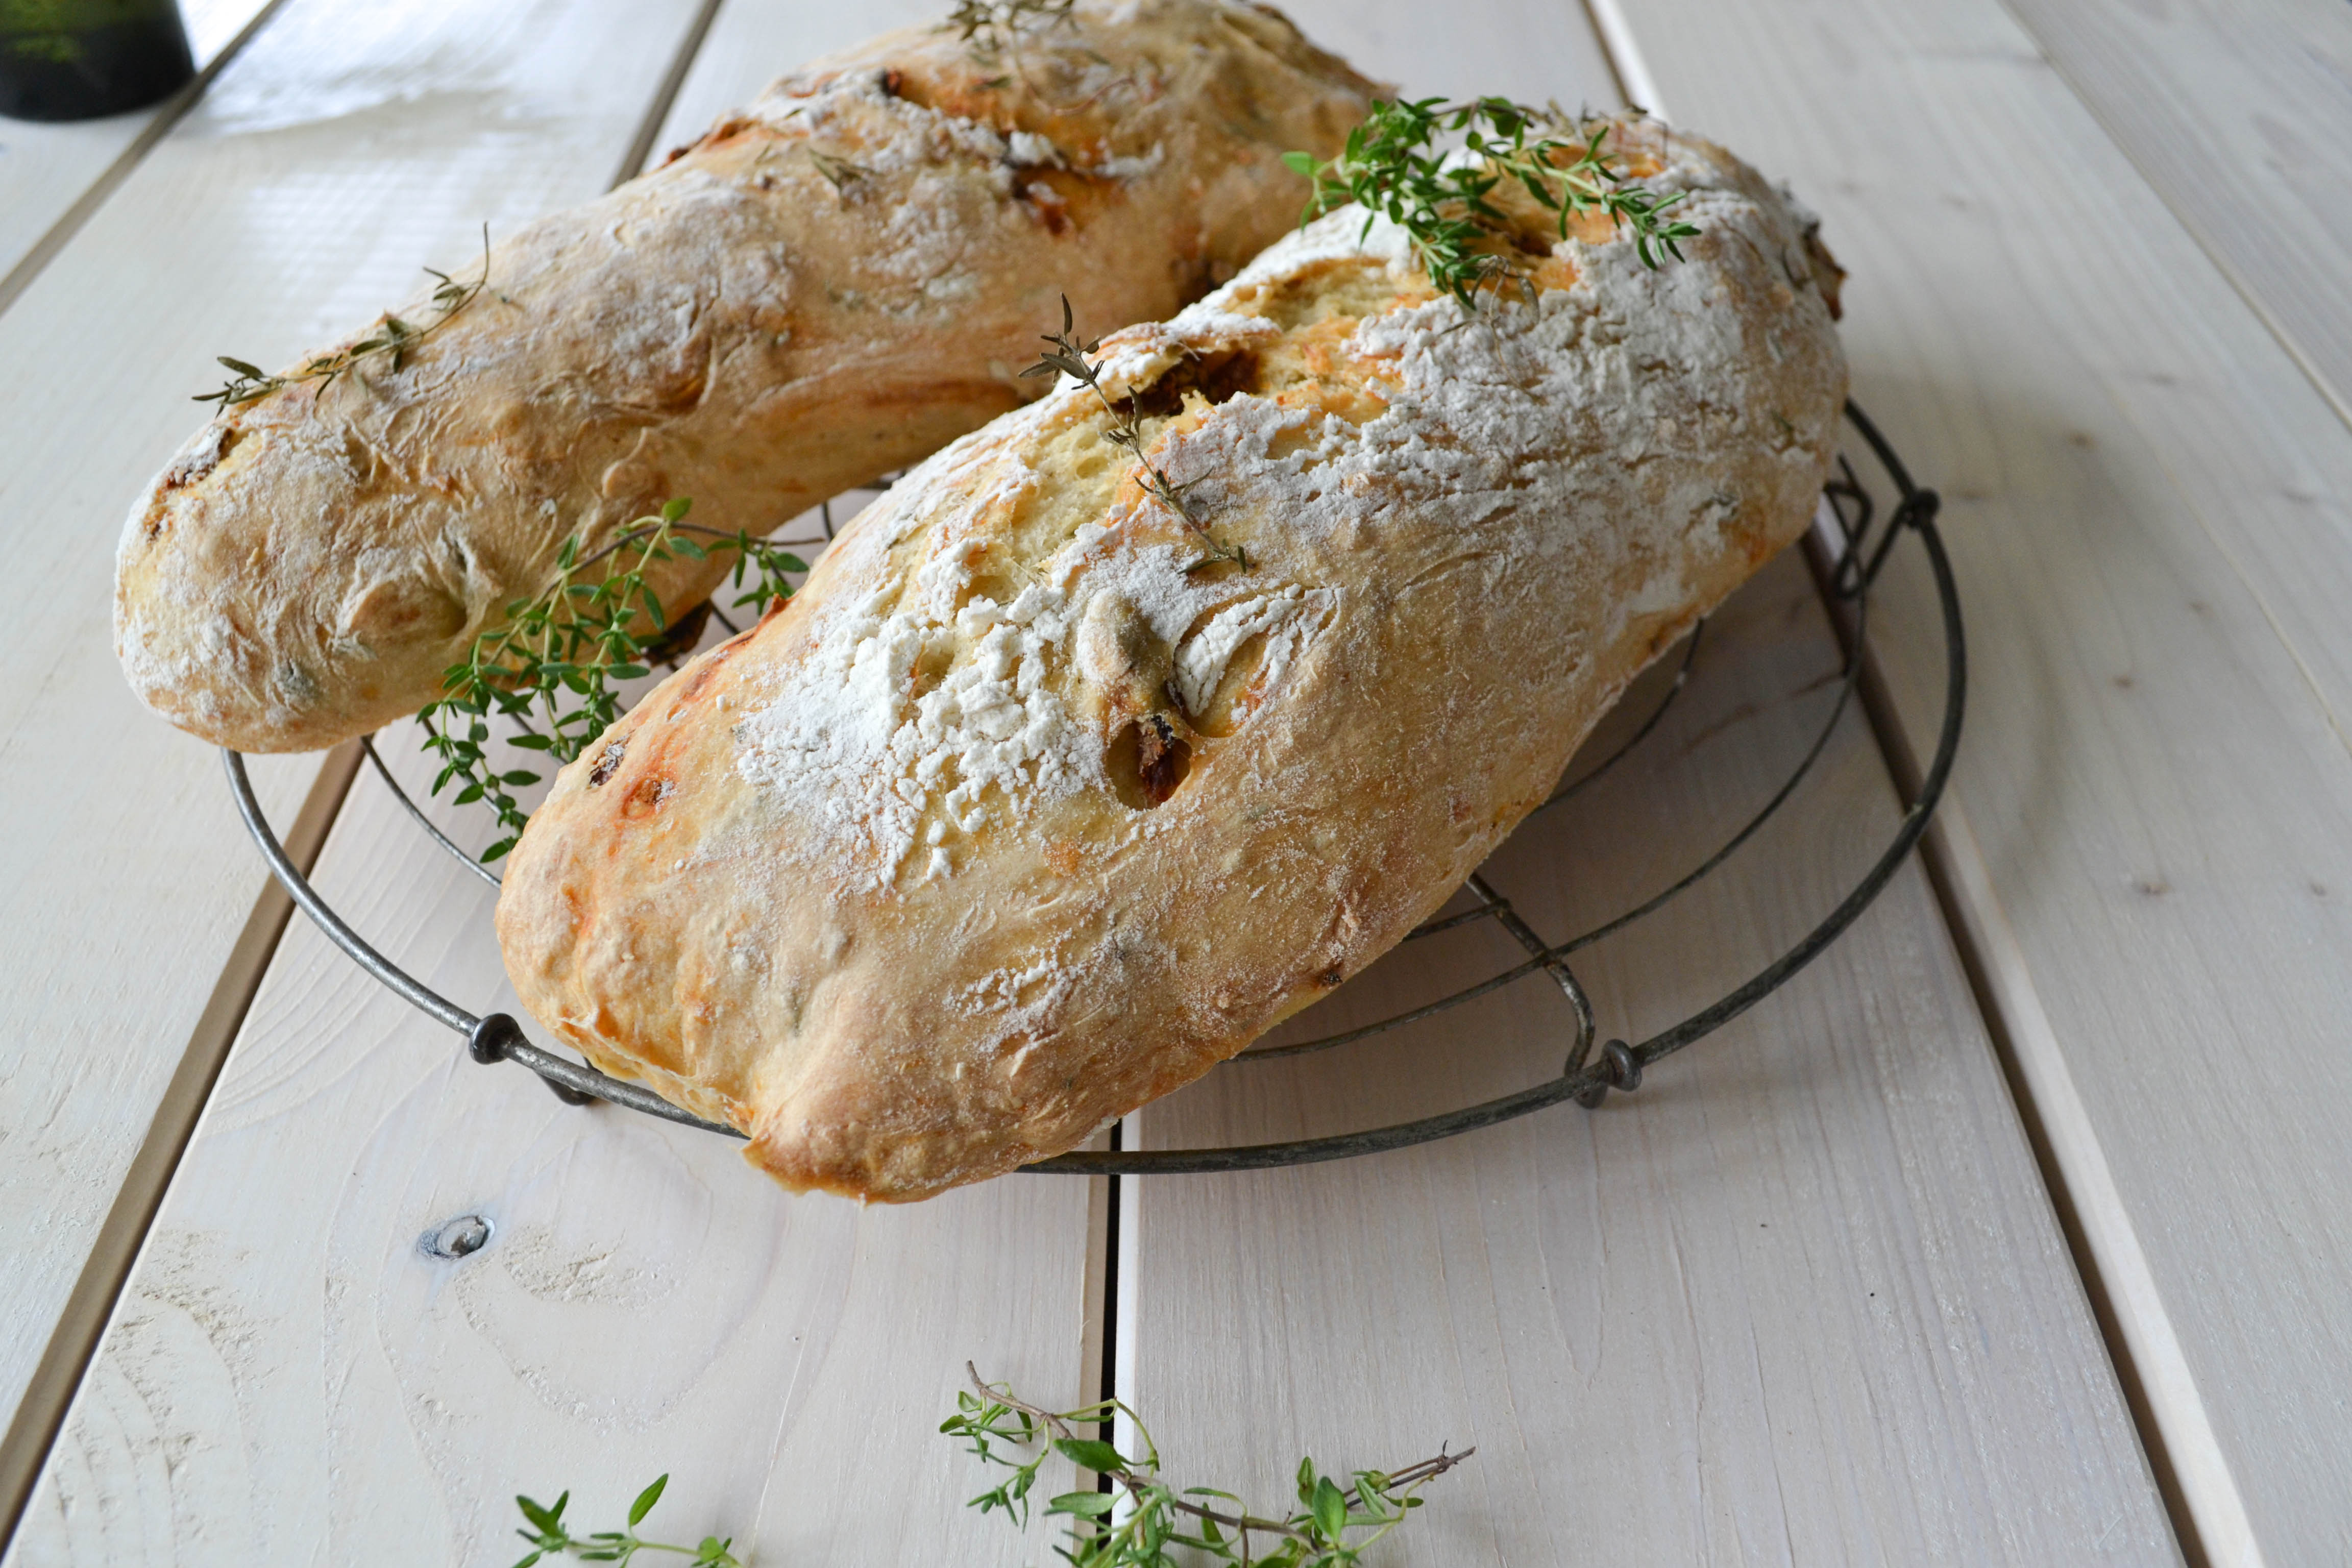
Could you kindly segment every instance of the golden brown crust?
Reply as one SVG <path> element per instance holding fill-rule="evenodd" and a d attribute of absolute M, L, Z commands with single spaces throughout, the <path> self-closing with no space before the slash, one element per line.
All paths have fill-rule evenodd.
<path fill-rule="evenodd" d="M 1076 1145 L 1107 1120 L 1191 1079 L 1369 963 L 1444 900 L 1548 792 L 1577 744 L 1637 670 L 1806 524 L 1832 447 L 1845 371 L 1799 225 L 1778 195 L 1721 150 L 1643 121 L 1616 133 L 1701 228 L 1685 262 L 1644 269 L 1629 241 L 1567 242 L 1536 268 L 1537 302 L 1498 301 L 1469 325 L 1405 263 L 1397 234 L 1343 212 L 1270 250 L 1228 287 L 1167 323 L 1114 336 L 1105 381 L 1142 413 L 1150 450 L 1221 545 L 1245 548 L 1249 566 L 1194 566 L 1203 549 L 1101 437 L 1110 416 L 1072 384 L 941 452 L 856 520 L 788 608 L 664 682 L 559 781 L 511 859 L 497 917 L 509 974 L 530 1010 L 596 1061 L 751 1133 L 750 1157 L 787 1186 L 910 1200 Z"/>
<path fill-rule="evenodd" d="M 1023 43 L 1018 72 L 983 61 L 945 29 L 904 30 L 793 74 L 661 168 L 587 205 L 541 220 L 497 247 L 484 293 L 398 362 L 374 356 L 326 386 L 302 383 L 224 413 L 177 453 L 129 518 L 118 565 L 116 646 L 133 687 L 156 710 L 205 739 L 254 752 L 320 748 L 418 709 L 479 630 L 551 576 L 555 550 L 576 529 L 598 542 L 672 496 L 694 499 L 697 522 L 763 534 L 818 500 L 918 458 L 1034 393 L 1013 376 L 1060 290 L 1102 324 L 1162 318 L 1234 270 L 1293 222 L 1306 185 L 1278 162 L 1290 147 L 1332 149 L 1366 108 L 1370 86 L 1265 8 L 1203 0 L 1149 0 L 1141 5 L 1089 5 Z M 707 595 L 725 564 L 677 561 L 651 574 L 673 609 Z"/>

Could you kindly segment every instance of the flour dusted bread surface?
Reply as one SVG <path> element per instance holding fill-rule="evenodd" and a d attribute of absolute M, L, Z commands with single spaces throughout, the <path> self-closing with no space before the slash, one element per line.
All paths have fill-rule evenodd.
<path fill-rule="evenodd" d="M 1234 271 L 1294 222 L 1307 186 L 1278 161 L 1292 147 L 1331 151 L 1367 109 L 1370 83 L 1306 43 L 1275 11 L 1225 0 L 1088 0 L 1066 20 L 1023 33 L 1015 68 L 939 27 L 902 31 L 793 74 L 661 169 L 499 243 L 481 295 L 399 360 L 374 355 L 327 385 L 299 384 L 220 415 L 178 453 L 131 513 L 119 558 L 115 640 L 131 685 L 157 711 L 205 739 L 255 752 L 320 748 L 412 711 L 438 695 L 443 673 L 512 599 L 540 592 L 568 534 L 603 542 L 670 497 L 692 497 L 697 522 L 763 534 L 815 502 L 926 455 L 1037 391 L 1013 375 L 1061 289 L 1102 325 L 1162 318 Z M 674 612 L 707 595 L 727 563 L 677 561 L 649 574 Z"/>
<path fill-rule="evenodd" d="M 790 1187 L 913 1200 L 1076 1145 L 1110 1118 L 1191 1079 L 1365 966 L 1434 909 L 1550 789 L 1579 741 L 1643 666 L 1806 524 L 1830 456 L 1845 374 L 1821 285 L 1834 275 L 1780 196 L 1718 148 L 1643 121 L 1618 129 L 1615 144 L 1702 232 L 1656 271 L 1602 226 L 1554 247 L 1528 223 L 1534 304 L 1501 300 L 1470 323 L 1408 263 L 1398 233 L 1346 210 L 1276 246 L 1230 284 L 1171 321 L 1109 339 L 1106 386 L 1137 401 L 1150 452 L 1218 544 L 1248 561 L 1196 566 L 1205 549 L 1103 437 L 1111 416 L 1073 384 L 946 449 L 863 513 L 787 608 L 665 681 L 560 779 L 512 858 L 497 917 L 509 972 L 531 1013 L 598 1064 L 751 1133 L 750 1158 Z"/>

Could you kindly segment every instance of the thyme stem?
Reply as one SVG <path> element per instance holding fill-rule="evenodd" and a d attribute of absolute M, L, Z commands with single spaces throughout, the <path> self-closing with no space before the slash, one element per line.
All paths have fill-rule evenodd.
<path fill-rule="evenodd" d="M 217 403 L 225 409 L 244 405 L 300 382 L 318 381 L 321 391 L 363 359 L 390 353 L 395 370 L 406 352 L 462 311 L 486 286 L 489 276 L 489 246 L 487 222 L 482 226 L 482 270 L 479 278 L 467 285 L 433 268 L 423 268 L 438 282 L 432 298 L 437 312 L 431 321 L 415 325 L 387 312 L 374 334 L 342 349 L 312 358 L 297 370 L 282 375 L 267 373 L 249 362 L 228 356 L 216 356 L 219 363 L 236 374 L 216 392 L 194 395 L 193 401 Z"/>
<path fill-rule="evenodd" d="M 688 1556 L 696 1568 L 745 1568 L 731 1552 L 732 1540 L 706 1536 L 698 1545 L 690 1546 L 642 1540 L 635 1530 L 659 1500 L 670 1477 L 665 1473 L 641 1491 L 630 1509 L 626 1531 L 601 1531 L 583 1537 L 574 1536 L 562 1520 L 571 1494 L 565 1490 L 552 1505 L 542 1505 L 525 1496 L 514 1500 L 530 1527 L 516 1531 L 533 1548 L 514 1568 L 530 1568 L 546 1556 L 573 1555 L 583 1561 L 628 1563 L 641 1552 L 656 1552 Z"/>
<path fill-rule="evenodd" d="M 1116 1399 L 1058 1413 L 1020 1399 L 1002 1384 L 988 1384 L 968 1363 L 972 1392 L 958 1394 L 958 1413 L 942 1424 L 941 1432 L 965 1438 L 978 1458 L 1013 1470 L 1007 1481 L 971 1500 L 983 1513 L 1001 1508 L 1020 1525 L 1028 1520 L 1028 1495 L 1047 1454 L 1055 1452 L 1110 1480 L 1118 1490 L 1071 1492 L 1050 1500 L 1046 1512 L 1072 1517 L 1071 1544 L 1060 1554 L 1076 1568 L 1173 1568 L 1167 1547 L 1184 1546 L 1237 1568 L 1333 1568 L 1352 1563 L 1420 1505 L 1419 1488 L 1467 1458 L 1474 1450 L 1440 1454 L 1395 1472 L 1358 1471 L 1346 1488 L 1303 1459 L 1297 1474 L 1301 1510 L 1284 1519 L 1266 1518 L 1239 1507 L 1229 1511 L 1196 1499 L 1241 1500 L 1212 1488 L 1187 1488 L 1181 1495 L 1160 1478 L 1160 1454 L 1136 1411 Z M 1099 1422 L 1117 1413 L 1129 1419 L 1142 1455 L 1130 1460 L 1108 1443 L 1076 1436 L 1076 1426 Z M 1280 1543 L 1262 1559 L 1252 1551 L 1253 1535 Z M 1126 1503 L 1124 1519 L 1114 1519 L 1119 1499 Z"/>
<path fill-rule="evenodd" d="M 1025 377 L 1066 374 L 1092 391 L 1115 423 L 1105 437 L 1129 454 L 1137 464 L 1139 488 L 1170 510 L 1200 542 L 1208 553 L 1186 565 L 1188 573 L 1220 560 L 1233 562 L 1246 571 L 1249 563 L 1244 547 L 1222 545 L 1192 512 L 1182 493 L 1198 480 L 1178 485 L 1147 456 L 1137 398 L 1129 395 L 1123 409 L 1100 384 L 1100 362 L 1089 362 L 1087 356 L 1099 352 L 1101 339 L 1081 342 L 1075 334 L 1074 312 L 1066 294 L 1061 297 L 1064 321 L 1059 332 L 1040 335 L 1052 347 L 1040 354 L 1038 363 L 1021 373 Z"/>
<path fill-rule="evenodd" d="M 1047 32 L 1062 26 L 1075 26 L 1074 0 L 959 0 L 948 18 L 939 26 L 941 31 L 956 31 L 970 55 L 985 68 L 995 69 L 1000 55 L 1010 57 L 1013 73 L 1034 90 L 1028 79 L 1019 46 L 1024 34 Z M 989 85 L 999 85 L 1010 79 L 1001 78 Z"/>

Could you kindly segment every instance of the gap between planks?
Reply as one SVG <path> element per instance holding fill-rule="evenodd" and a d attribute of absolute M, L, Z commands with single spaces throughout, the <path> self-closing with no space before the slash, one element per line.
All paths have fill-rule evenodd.
<path fill-rule="evenodd" d="M 2167 1312 L 2053 1033 L 1958 805 L 1948 794 L 1937 805 L 1920 850 L 1932 892 L 1995 1051 L 2184 1556 L 2192 1567 L 2259 1561 L 2259 1552 Z M 1829 590 L 1832 565 L 1841 545 L 1818 523 L 1802 544 L 1828 617 L 1848 656 L 1861 658 L 1860 695 L 1875 746 L 1898 791 L 1916 799 L 1923 773 L 1874 653 L 1867 644 L 1856 651 L 1853 609 Z"/>
<path fill-rule="evenodd" d="M 269 877 L 242 930 L 97 1237 L 27 1388 L 0 1443 L 0 1552 L 6 1546 L 129 1279 L 150 1228 L 294 910 L 289 894 Z M 351 741 L 330 751 L 283 842 L 290 859 L 309 876 L 358 769 L 362 752 Z"/>
<path fill-rule="evenodd" d="M 2002 0 L 2002 7 L 2338 417 L 2352 428 L 2352 343 L 2338 269 L 2334 290 L 2326 285 L 2338 235 L 2311 226 L 2305 213 L 2342 206 L 2348 148 L 2341 64 L 2352 44 L 2340 5 L 2273 5 L 2227 16 L 2203 2 L 2158 10 L 2110 12 L 2105 0 L 2057 8 L 2039 0 Z M 2313 191 L 2313 165 L 2294 163 L 2301 147 L 2250 147 L 2232 127 L 2240 112 L 2257 103 L 2304 133 L 2322 158 L 2333 147 L 2339 161 Z M 2168 44 L 2202 55 L 2194 69 L 2203 123 L 2180 124 L 2161 77 L 2136 68 Z M 2095 54 L 2085 45 L 2102 38 L 2110 53 Z M 2248 69 L 2258 58 L 2269 69 Z"/>
<path fill-rule="evenodd" d="M 115 1311 L 149 1232 L 294 910 L 290 898 L 273 877 L 267 881 L 234 947 L 94 1243 L 22 1400 L 0 1441 L 0 1555 L 12 1542 L 27 1500 Z M 218 74 L 288 2 L 272 0 L 221 50 L 0 283 L 0 311 L 4 311 L 196 101 Z M 282 843 L 296 866 L 307 878 L 358 772 L 363 752 L 355 740 L 331 749 Z M 615 187 L 640 171 L 723 1 L 702 0 L 606 188 Z"/>
<path fill-rule="evenodd" d="M 704 0 L 683 37 L 638 129 L 607 184 L 607 189 L 615 188 L 645 171 L 663 126 L 709 32 L 723 0 Z"/>

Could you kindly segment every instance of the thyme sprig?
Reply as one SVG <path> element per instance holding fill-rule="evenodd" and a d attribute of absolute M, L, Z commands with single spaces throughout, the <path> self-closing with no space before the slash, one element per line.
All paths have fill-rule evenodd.
<path fill-rule="evenodd" d="M 639 1552 L 657 1552 L 687 1556 L 695 1568 L 744 1568 L 740 1561 L 730 1552 L 732 1540 L 706 1536 L 696 1547 L 644 1541 L 635 1531 L 662 1496 L 669 1477 L 666 1472 L 645 1489 L 630 1507 L 626 1531 L 599 1531 L 584 1537 L 573 1536 L 562 1519 L 570 1499 L 568 1489 L 551 1505 L 542 1505 L 527 1497 L 518 1496 L 515 1501 L 530 1528 L 516 1531 L 533 1549 L 515 1564 L 515 1568 L 531 1568 L 544 1557 L 571 1555 L 581 1561 L 628 1564 Z"/>
<path fill-rule="evenodd" d="M 1679 243 L 1699 231 L 1672 213 L 1687 193 L 1661 196 L 1627 175 L 1602 149 L 1611 123 L 1590 117 L 1570 117 L 1554 106 L 1540 110 L 1497 96 L 1462 102 L 1433 99 L 1378 102 L 1336 158 L 1323 163 L 1306 153 L 1287 153 L 1285 163 L 1314 184 L 1301 223 L 1351 203 L 1365 207 L 1367 236 L 1376 216 L 1385 216 L 1405 231 L 1416 258 L 1433 283 L 1472 311 L 1481 292 L 1529 285 L 1520 263 L 1509 253 L 1509 217 L 1488 199 L 1499 185 L 1515 183 L 1556 219 L 1560 238 L 1567 238 L 1573 219 L 1597 212 L 1633 234 L 1641 261 L 1654 269 L 1666 255 L 1682 260 Z M 1444 143 L 1457 134 L 1470 159 L 1450 158 Z"/>
<path fill-rule="evenodd" d="M 1202 1486 L 1177 1490 L 1161 1478 L 1160 1453 L 1135 1411 L 1115 1399 L 1067 1411 L 1053 1412 L 1017 1399 L 1004 1384 L 989 1384 L 967 1363 L 973 1390 L 958 1394 L 958 1412 L 941 1424 L 940 1432 L 964 1439 L 980 1460 L 1012 1470 L 1010 1478 L 969 1501 L 983 1514 L 1002 1510 L 1017 1528 L 1026 1528 L 1037 1473 L 1049 1454 L 1057 1454 L 1108 1480 L 1108 1489 L 1075 1491 L 1048 1499 L 1045 1512 L 1071 1519 L 1069 1545 L 1056 1551 L 1074 1568 L 1179 1568 L 1171 1549 L 1183 1548 L 1234 1568 L 1338 1568 L 1360 1562 L 1364 1552 L 1423 1505 L 1419 1489 L 1475 1452 L 1445 1453 L 1394 1472 L 1355 1471 L 1345 1485 L 1302 1458 L 1295 1478 L 1299 1508 L 1278 1519 L 1251 1513 L 1233 1493 Z M 1131 1459 L 1108 1442 L 1078 1435 L 1116 1415 L 1129 1417 L 1140 1453 Z"/>
<path fill-rule="evenodd" d="M 1131 397 L 1115 402 L 1100 384 L 1100 362 L 1089 362 L 1087 356 L 1099 352 L 1101 338 L 1082 342 L 1075 334 L 1074 312 L 1066 294 L 1062 296 L 1063 325 L 1059 332 L 1040 335 L 1052 347 L 1039 355 L 1039 363 L 1020 373 L 1025 377 L 1067 374 L 1093 392 L 1115 421 L 1105 438 L 1129 454 L 1137 465 L 1139 488 L 1172 511 L 1199 541 L 1207 553 L 1185 566 L 1187 573 L 1219 561 L 1233 562 L 1246 571 L 1249 562 L 1243 546 L 1221 544 L 1193 512 L 1183 493 L 1200 481 L 1177 484 L 1146 455 L 1138 399 Z"/>
<path fill-rule="evenodd" d="M 511 790 L 539 782 L 541 775 L 525 769 L 499 771 L 489 759 L 492 717 L 506 720 L 508 745 L 549 754 L 560 763 L 572 761 L 618 717 L 619 684 L 639 678 L 692 640 L 679 634 L 699 626 L 673 626 L 646 577 L 649 565 L 682 557 L 701 562 L 716 551 L 734 553 L 730 582 L 742 592 L 734 605 L 762 607 L 790 596 L 789 576 L 809 570 L 803 560 L 762 538 L 683 523 L 691 502 L 674 500 L 598 549 L 587 551 L 581 534 L 568 539 L 558 554 L 556 577 L 541 593 L 509 603 L 503 622 L 476 636 L 466 659 L 444 671 L 443 696 L 419 711 L 425 748 L 443 762 L 432 791 L 460 784 L 455 804 L 488 803 L 506 832 L 480 856 L 487 864 L 509 852 L 529 819 Z"/>
<path fill-rule="evenodd" d="M 215 392 L 194 395 L 193 401 L 218 403 L 224 409 L 247 404 L 298 383 L 318 381 L 321 390 L 362 360 L 388 353 L 396 371 L 405 353 L 463 310 L 486 286 L 489 276 L 489 247 L 487 223 L 482 226 L 482 274 L 469 284 L 460 282 L 434 268 L 423 269 L 438 281 L 432 297 L 436 313 L 429 321 L 414 324 L 387 311 L 375 333 L 346 347 L 310 359 L 297 370 L 282 375 L 267 373 L 249 362 L 228 356 L 216 356 L 220 364 L 236 374 Z"/>
<path fill-rule="evenodd" d="M 958 32 L 960 40 L 980 63 L 992 67 L 1001 54 L 1017 54 L 1020 38 L 1025 34 L 1045 32 L 1060 26 L 1075 26 L 1074 0 L 960 0 L 939 30 Z"/>

